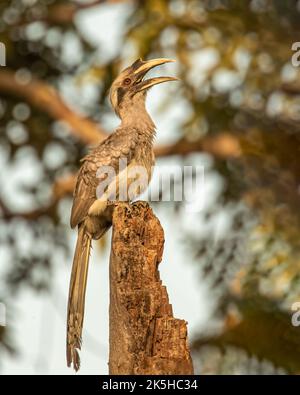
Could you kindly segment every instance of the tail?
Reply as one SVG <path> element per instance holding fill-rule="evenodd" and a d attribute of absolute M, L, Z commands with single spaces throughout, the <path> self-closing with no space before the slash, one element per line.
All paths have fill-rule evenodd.
<path fill-rule="evenodd" d="M 78 371 L 80 367 L 80 359 L 78 350 L 81 349 L 83 321 L 84 317 L 84 311 L 86 287 L 88 271 L 89 260 L 91 241 L 91 237 L 86 233 L 84 224 L 79 226 L 78 235 L 71 276 L 69 290 L 67 326 L 67 341 L 66 348 L 67 364 L 69 368 L 73 362 L 74 370 Z"/>

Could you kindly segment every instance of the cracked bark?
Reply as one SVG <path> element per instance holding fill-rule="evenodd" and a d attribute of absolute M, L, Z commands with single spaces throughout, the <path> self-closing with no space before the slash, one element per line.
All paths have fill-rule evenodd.
<path fill-rule="evenodd" d="M 158 265 L 162 259 L 164 240 L 164 232 L 159 222 L 146 202 L 138 202 L 131 205 L 120 203 L 116 206 L 113 216 L 113 232 L 110 263 L 110 301 L 109 316 L 110 320 L 109 337 L 109 374 L 193 374 L 193 367 L 187 339 L 187 323 L 183 320 L 174 318 L 166 288 L 162 283 L 159 276 Z"/>

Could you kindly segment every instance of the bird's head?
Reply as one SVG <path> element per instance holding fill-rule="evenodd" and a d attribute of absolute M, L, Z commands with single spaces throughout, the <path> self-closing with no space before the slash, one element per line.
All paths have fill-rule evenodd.
<path fill-rule="evenodd" d="M 138 109 L 141 105 L 144 106 L 146 93 L 150 87 L 164 82 L 178 80 L 174 77 L 158 77 L 147 79 L 143 79 L 148 71 L 157 66 L 170 62 L 174 62 L 174 60 L 162 58 L 159 59 L 154 59 L 146 61 L 142 61 L 141 59 L 136 60 L 133 64 L 122 71 L 112 84 L 110 92 L 110 97 L 111 103 L 117 115 L 122 116 L 122 110 L 127 111 L 133 109 Z"/>

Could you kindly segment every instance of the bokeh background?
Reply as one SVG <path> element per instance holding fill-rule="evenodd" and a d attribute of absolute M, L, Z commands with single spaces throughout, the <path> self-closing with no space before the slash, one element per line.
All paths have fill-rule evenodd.
<path fill-rule="evenodd" d="M 294 0 L 96 0 L 92 1 L 24 0 L 0 1 L 0 41 L 6 46 L 6 67 L 0 67 L 0 300 L 7 307 L 7 326 L 0 328 L 0 374 L 74 374 L 65 364 L 65 326 L 68 285 L 76 234 L 69 227 L 71 197 L 79 161 L 88 150 L 119 124 L 107 98 L 110 85 L 120 69 L 138 58 L 172 57 L 177 63 L 167 65 L 156 73 L 175 75 L 182 81 L 154 87 L 148 96 L 148 108 L 157 126 L 156 152 L 159 166 L 166 173 L 171 165 L 203 165 L 205 170 L 205 185 L 199 193 L 203 198 L 203 209 L 195 214 L 187 212 L 184 202 L 153 202 L 152 207 L 164 226 L 166 241 L 160 277 L 167 286 L 176 317 L 189 321 L 189 337 L 196 373 L 209 374 L 298 374 L 300 369 L 300 328 L 292 324 L 292 305 L 300 300 L 300 203 L 299 199 L 300 163 L 300 70 L 292 64 L 292 44 L 300 39 L 300 1 Z M 94 245 L 89 275 L 83 343 L 81 374 L 106 374 L 108 355 L 108 269 L 110 233 Z"/>

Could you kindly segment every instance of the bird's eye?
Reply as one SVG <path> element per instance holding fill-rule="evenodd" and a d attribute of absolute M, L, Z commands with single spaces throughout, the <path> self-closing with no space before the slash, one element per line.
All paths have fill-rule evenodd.
<path fill-rule="evenodd" d="M 131 79 L 129 78 L 125 78 L 124 81 L 124 85 L 130 85 L 131 83 Z"/>

